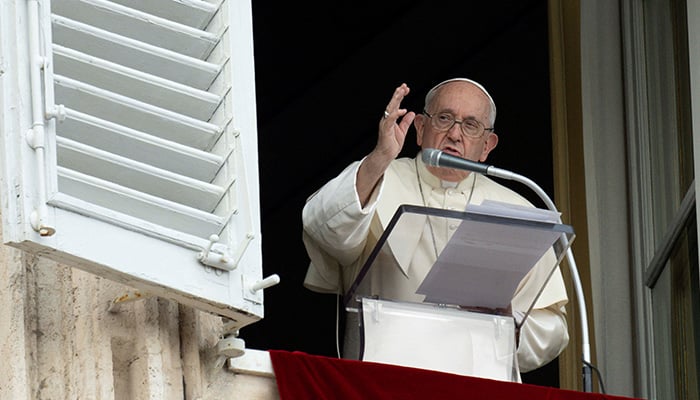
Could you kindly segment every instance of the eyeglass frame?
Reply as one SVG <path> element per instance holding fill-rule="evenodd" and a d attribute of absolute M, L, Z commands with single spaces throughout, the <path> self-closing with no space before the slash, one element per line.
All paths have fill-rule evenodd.
<path fill-rule="evenodd" d="M 487 131 L 493 132 L 495 128 L 494 127 L 486 128 L 483 123 L 476 119 L 471 119 L 457 120 L 452 114 L 445 112 L 442 113 L 447 114 L 452 117 L 452 124 L 447 128 L 441 131 L 447 132 L 453 128 L 455 124 L 459 123 L 460 130 L 464 136 L 474 139 L 478 139 L 484 136 Z M 463 123 L 468 121 L 473 121 L 482 127 L 482 132 L 477 136 L 472 136 L 465 132 Z M 422 113 L 432 120 L 434 115 L 432 115 L 424 109 Z M 435 129 L 441 129 L 436 127 L 432 121 L 431 124 Z M 440 112 L 436 114 L 441 114 Z"/>

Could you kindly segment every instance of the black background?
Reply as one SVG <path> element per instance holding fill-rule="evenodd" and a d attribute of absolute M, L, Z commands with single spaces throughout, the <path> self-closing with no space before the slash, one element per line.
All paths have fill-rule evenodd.
<path fill-rule="evenodd" d="M 495 127 L 501 141 L 486 162 L 530 177 L 552 196 L 552 160 L 547 9 L 547 0 L 483 1 L 342 1 L 320 2 L 308 5 L 303 2 L 252 2 L 256 77 L 261 213 L 264 275 L 279 274 L 281 283 L 265 290 L 265 318 L 239 332 L 248 348 L 302 351 L 311 354 L 335 356 L 336 296 L 311 292 L 302 286 L 309 260 L 302 243 L 301 210 L 307 197 L 351 162 L 365 156 L 375 145 L 378 122 L 395 87 L 404 82 L 412 89 L 402 106 L 418 113 L 422 109 L 425 93 L 438 82 L 453 77 L 467 77 L 482 83 L 494 98 L 498 111 Z M 557 362 L 523 376 L 526 382 L 557 386 Z M 540 206 L 540 199 L 519 183 L 501 181 Z M 414 156 L 418 150 L 412 127 L 401 156 Z"/>

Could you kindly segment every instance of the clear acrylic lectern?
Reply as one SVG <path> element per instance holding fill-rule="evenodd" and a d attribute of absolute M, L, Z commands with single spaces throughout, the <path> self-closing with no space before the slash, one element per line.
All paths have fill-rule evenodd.
<path fill-rule="evenodd" d="M 409 205 L 399 207 L 344 298 L 346 311 L 359 313 L 360 359 L 364 360 L 508 381 L 518 381 L 515 334 L 517 328 L 524 322 L 543 288 L 544 284 L 524 315 L 514 318 L 510 311 L 510 302 L 519 282 L 547 252 L 553 252 L 548 278 L 560 263 L 574 238 L 572 226 L 558 223 L 558 215 L 545 210 L 506 205 L 501 203 L 470 207 L 464 212 Z M 424 230 L 428 219 L 444 219 L 457 228 L 445 247 L 441 250 L 417 288 L 397 290 L 393 285 L 381 285 L 389 280 L 408 279 L 411 272 L 406 269 L 412 258 L 413 244 Z"/>

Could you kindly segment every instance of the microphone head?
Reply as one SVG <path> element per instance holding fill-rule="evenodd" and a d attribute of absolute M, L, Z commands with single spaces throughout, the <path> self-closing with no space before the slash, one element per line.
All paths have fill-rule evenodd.
<path fill-rule="evenodd" d="M 439 161 L 441 154 L 442 156 L 442 151 L 432 148 L 427 148 L 422 150 L 422 158 L 423 162 L 427 165 L 434 166 L 439 166 Z"/>

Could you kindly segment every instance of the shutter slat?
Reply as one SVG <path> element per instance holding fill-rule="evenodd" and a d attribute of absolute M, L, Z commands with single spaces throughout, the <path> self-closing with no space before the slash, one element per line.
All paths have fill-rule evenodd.
<path fill-rule="evenodd" d="M 213 211 L 216 207 L 225 193 L 226 188 L 199 181 L 110 153 L 61 137 L 57 137 L 57 157 L 59 166 L 115 183 L 122 186 L 181 204 L 207 212 Z M 64 190 L 59 186 L 59 191 Z"/>
<path fill-rule="evenodd" d="M 207 237 L 212 234 L 219 234 L 230 216 L 220 217 L 213 214 L 207 213 L 140 192 L 72 170 L 58 166 L 58 183 L 62 188 L 61 194 L 69 195 L 71 199 L 58 195 L 51 203 L 60 207 L 73 210 L 100 219 L 105 219 L 106 214 L 113 222 L 136 218 L 155 225 L 151 230 L 158 230 L 157 225 L 199 237 Z M 135 224 L 143 226 L 143 223 L 133 222 Z M 115 211 L 121 215 L 114 215 Z"/>
<path fill-rule="evenodd" d="M 176 113 L 105 90 L 59 75 L 54 76 L 54 90 L 57 103 L 84 113 L 157 136 L 169 140 L 199 149 L 209 149 L 218 138 L 220 134 L 220 128 L 216 125 Z"/>
<path fill-rule="evenodd" d="M 115 62 L 128 67 L 203 90 L 209 87 L 220 71 L 221 66 L 122 36 L 85 24 L 56 15 L 52 15 L 52 30 L 53 42 L 99 58 Z"/>
<path fill-rule="evenodd" d="M 51 1 L 11 1 L 2 14 L 0 27 L 0 57 L 7 65 L 0 81 L 0 147 L 2 151 L 3 241 L 18 248 L 158 296 L 229 318 L 237 330 L 263 317 L 263 290 L 252 291 L 250 286 L 262 280 L 262 270 L 251 6 L 248 0 L 118 0 L 110 4 L 103 0 L 55 0 Z M 184 25 L 201 30 L 203 41 L 184 47 L 209 53 L 214 31 L 220 38 L 205 60 L 183 54 L 170 41 L 194 39 L 200 33 Z M 159 16 L 154 32 L 143 28 L 145 13 Z M 177 24 L 184 35 L 167 33 Z M 203 249 L 214 252 L 201 259 Z M 115 26 L 116 19 L 129 26 Z"/>
<path fill-rule="evenodd" d="M 113 2 L 154 15 L 196 28 L 200 29 L 204 29 L 212 18 L 218 9 L 219 1 L 213 2 L 198 0 L 113 0 Z"/>
<path fill-rule="evenodd" d="M 203 60 L 207 57 L 218 41 L 218 37 L 214 34 L 152 15 L 115 3 L 103 0 L 53 0 L 51 4 L 53 13 L 93 26 L 98 26 L 102 29 L 127 37 Z"/>
<path fill-rule="evenodd" d="M 54 73 L 61 75 L 128 97 L 184 115 L 203 120 L 209 120 L 221 101 L 221 97 L 215 94 L 197 89 L 98 58 L 58 45 L 54 45 Z"/>
<path fill-rule="evenodd" d="M 57 132 L 58 136 L 64 137 L 99 149 L 195 179 L 207 182 L 212 181 L 224 162 L 224 157 L 169 141 L 70 109 L 66 109 L 66 119 L 57 125 Z"/>

